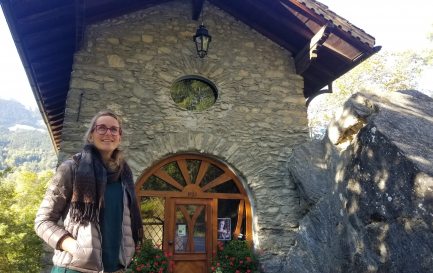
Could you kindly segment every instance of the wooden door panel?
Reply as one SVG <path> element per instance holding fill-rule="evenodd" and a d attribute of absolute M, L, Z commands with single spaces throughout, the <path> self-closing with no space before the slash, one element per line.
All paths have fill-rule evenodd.
<path fill-rule="evenodd" d="M 207 267 L 207 262 L 205 261 L 175 261 L 174 268 L 175 273 L 206 273 L 208 272 Z"/>
<path fill-rule="evenodd" d="M 209 262 L 212 256 L 212 252 L 213 234 L 212 225 L 214 217 L 212 211 L 212 204 L 213 200 L 209 199 L 168 198 L 167 203 L 168 207 L 167 224 L 167 239 L 164 243 L 164 248 L 174 254 L 170 257 L 174 263 L 174 273 L 204 273 L 208 272 Z"/>

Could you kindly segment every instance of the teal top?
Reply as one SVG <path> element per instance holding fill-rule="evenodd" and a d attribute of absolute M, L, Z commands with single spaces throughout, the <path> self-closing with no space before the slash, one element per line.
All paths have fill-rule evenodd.
<path fill-rule="evenodd" d="M 107 182 L 104 198 L 104 206 L 101 210 L 100 215 L 100 225 L 102 237 L 102 259 L 105 272 L 113 272 L 123 268 L 119 261 L 119 255 L 120 251 L 122 234 L 123 206 L 123 191 L 121 181 Z"/>
<path fill-rule="evenodd" d="M 82 273 L 80 272 L 75 270 L 69 269 L 63 267 L 53 266 L 52 271 L 51 269 L 51 273 Z"/>

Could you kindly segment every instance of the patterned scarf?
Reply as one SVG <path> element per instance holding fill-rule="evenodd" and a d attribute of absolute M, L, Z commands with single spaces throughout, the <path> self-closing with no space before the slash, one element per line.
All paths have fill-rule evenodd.
<path fill-rule="evenodd" d="M 127 193 L 128 199 L 128 204 L 131 214 L 131 224 L 134 241 L 137 243 L 141 242 L 143 234 L 141 217 L 136 198 L 132 172 L 126 161 L 120 171 L 107 173 L 100 154 L 94 145 L 89 144 L 84 147 L 82 152 L 73 157 L 78 163 L 78 167 L 75 176 L 75 180 L 73 184 L 73 192 L 71 202 L 71 216 L 74 221 L 86 224 L 89 222 L 99 223 L 99 212 L 101 207 L 103 207 L 103 199 L 107 181 L 114 181 L 120 177 L 123 185 Z"/>

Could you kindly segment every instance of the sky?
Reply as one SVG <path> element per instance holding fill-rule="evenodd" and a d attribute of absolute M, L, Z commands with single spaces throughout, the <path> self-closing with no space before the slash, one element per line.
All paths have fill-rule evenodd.
<path fill-rule="evenodd" d="M 414 0 L 410 1 L 400 0 L 318 0 L 331 10 L 366 32 L 376 38 L 376 45 L 381 45 L 383 50 L 399 51 L 400 50 L 411 49 L 420 50 L 428 46 L 427 34 L 433 31 L 433 17 L 431 14 L 431 0 Z M 19 57 L 12 39 L 1 9 L 0 11 L 0 98 L 17 100 L 29 108 L 37 108 L 35 100 Z M 433 90 L 433 78 L 428 73 L 433 74 L 433 69 L 425 73 L 424 84 L 430 85 Z"/>
<path fill-rule="evenodd" d="M 381 45 L 383 49 L 390 50 L 421 49 L 429 45 L 427 37 L 428 33 L 433 32 L 433 18 L 431 4 L 432 0 L 414 0 L 410 1 L 402 0 L 318 0 L 323 4 L 327 5 L 329 9 L 336 13 L 347 20 L 354 25 L 362 29 L 369 34 L 376 38 L 376 45 Z"/>

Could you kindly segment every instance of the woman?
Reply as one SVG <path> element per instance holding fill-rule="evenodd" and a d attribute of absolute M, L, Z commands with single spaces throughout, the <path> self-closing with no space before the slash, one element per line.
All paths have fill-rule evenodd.
<path fill-rule="evenodd" d="M 92 120 L 85 137 L 85 145 L 82 151 L 60 165 L 48 188 L 35 219 L 35 231 L 45 242 L 55 249 L 52 273 L 63 272 L 71 273 L 80 272 L 124 272 L 131 261 L 136 245 L 142 241 L 142 223 L 134 189 L 134 184 L 131 170 L 125 161 L 119 148 L 122 135 L 121 120 L 117 115 L 109 111 L 104 111 L 97 114 Z M 59 218 L 63 220 L 62 226 L 58 222 Z"/>

